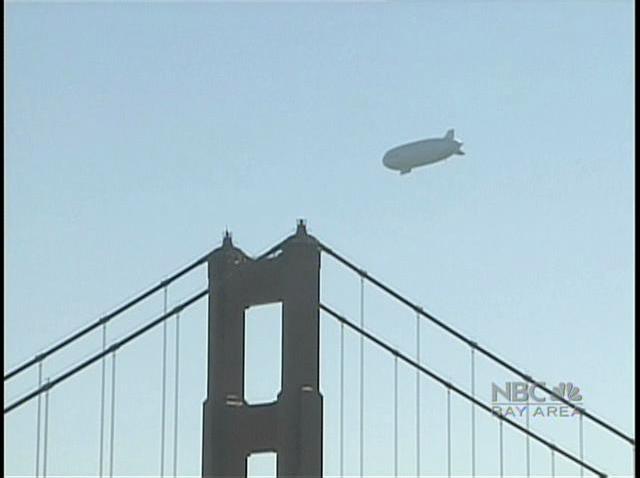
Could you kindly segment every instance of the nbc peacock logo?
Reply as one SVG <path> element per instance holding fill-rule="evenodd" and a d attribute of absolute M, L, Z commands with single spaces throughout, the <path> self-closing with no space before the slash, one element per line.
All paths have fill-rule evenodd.
<path fill-rule="evenodd" d="M 582 402 L 583 398 L 580 392 L 580 387 L 576 386 L 571 382 L 561 382 L 556 386 L 552 388 L 554 394 L 567 400 L 573 402 Z"/>

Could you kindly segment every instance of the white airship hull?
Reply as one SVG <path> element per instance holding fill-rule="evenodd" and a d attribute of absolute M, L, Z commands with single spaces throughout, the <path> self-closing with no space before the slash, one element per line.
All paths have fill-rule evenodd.
<path fill-rule="evenodd" d="M 415 142 L 403 145 L 392 149 L 386 153 L 383 159 L 383 165 L 390 169 L 398 171 L 402 174 L 408 173 L 413 169 L 422 166 L 445 160 L 455 154 L 465 154 L 460 149 L 462 143 L 453 139 L 453 132 L 451 129 L 444 138 L 430 139 Z"/>

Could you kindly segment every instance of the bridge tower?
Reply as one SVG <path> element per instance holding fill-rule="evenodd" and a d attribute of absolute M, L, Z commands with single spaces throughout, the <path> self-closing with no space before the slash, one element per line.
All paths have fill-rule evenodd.
<path fill-rule="evenodd" d="M 322 434 L 323 412 L 322 397 L 319 390 L 319 299 L 320 255 L 315 238 L 307 234 L 304 222 L 299 220 L 296 233 L 283 242 L 280 252 L 255 261 L 233 245 L 230 234 L 226 234 L 221 247 L 213 251 L 208 261 L 209 292 L 208 351 L 208 374 L 207 397 L 203 406 L 202 476 L 208 478 L 246 478 L 248 455 L 258 452 L 275 452 L 277 456 L 277 478 L 289 477 L 322 478 Z M 267 404 L 248 405 L 244 393 L 244 358 L 245 310 L 251 306 L 278 302 L 282 304 L 282 341 L 281 388 L 276 400 Z"/>

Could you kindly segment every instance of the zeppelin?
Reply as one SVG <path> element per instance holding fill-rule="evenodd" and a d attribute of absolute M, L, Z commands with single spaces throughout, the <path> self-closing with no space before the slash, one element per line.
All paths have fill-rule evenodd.
<path fill-rule="evenodd" d="M 402 174 L 406 174 L 415 168 L 444 160 L 454 155 L 464 155 L 465 153 L 460 149 L 463 143 L 454 139 L 454 129 L 449 129 L 443 138 L 435 138 L 418 141 L 399 146 L 390 150 L 384 155 L 383 162 L 384 166 L 392 170 L 398 171 Z"/>

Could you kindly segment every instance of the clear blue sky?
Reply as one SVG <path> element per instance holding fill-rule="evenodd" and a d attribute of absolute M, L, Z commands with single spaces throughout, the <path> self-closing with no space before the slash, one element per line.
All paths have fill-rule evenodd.
<path fill-rule="evenodd" d="M 293 231 L 296 217 L 307 218 L 311 232 L 451 324 L 546 382 L 572 381 L 581 387 L 586 407 L 633 434 L 634 372 L 634 125 L 633 2 L 540 2 L 314 3 L 10 3 L 6 6 L 5 115 L 5 355 L 6 367 L 14 366 L 219 243 L 225 227 L 247 253 L 258 253 Z M 121 354 L 116 474 L 154 474 L 158 471 L 159 381 L 158 332 Z M 97 474 L 99 367 L 53 392 L 49 473 Z M 201 401 L 204 397 L 205 310 L 202 305 L 186 313 L 183 335 L 184 397 L 181 401 L 180 474 L 199 474 Z M 401 142 L 442 135 L 450 127 L 463 142 L 466 155 L 401 176 L 381 167 L 382 153 Z M 33 473 L 35 419 L 33 405 L 9 417 L 5 431 L 8 474 Z M 390 474 L 389 409 L 384 400 L 368 405 L 367 474 Z M 411 313 L 382 303 L 368 290 L 367 319 L 374 331 L 410 351 L 413 345 Z M 443 431 L 428 421 L 442 418 L 443 394 L 424 382 L 424 473 L 443 472 Z M 335 325 L 322 326 L 326 360 L 327 474 L 336 474 Z M 327 263 L 323 300 L 356 319 L 358 311 L 358 282 Z M 630 473 L 630 452 L 586 428 L 586 457 L 617 474 Z M 422 342 L 427 364 L 465 386 L 467 365 L 440 352 L 441 342 L 425 328 Z M 402 473 L 413 473 L 412 403 L 402 410 Z M 370 360 L 381 368 L 366 380 L 371 390 L 388 390 L 390 365 L 372 351 Z M 110 331 L 114 337 L 160 312 L 160 299 Z M 453 421 L 462 450 L 453 472 L 469 474 L 466 423 Z M 543 432 L 554 427 L 576 447 L 577 422 L 535 423 Z M 205 284 L 203 271 L 195 280 L 169 292 L 172 304 Z M 357 426 L 350 422 L 348 473 L 357 471 Z M 483 451 L 480 472 L 497 473 L 495 451 Z M 14 398 L 35 383 L 34 373 L 6 390 Z M 487 398 L 491 381 L 505 380 L 486 369 L 479 390 Z M 536 473 L 549 472 L 544 450 L 533 460 Z M 76 359 L 99 348 L 99 337 L 78 348 Z M 511 473 L 523 473 L 520 447 L 509 463 Z M 413 380 L 406 370 L 405 399 L 413 401 Z M 65 368 L 64 362 L 50 362 L 46 374 Z"/>

